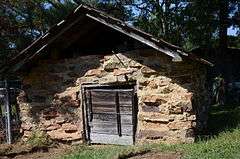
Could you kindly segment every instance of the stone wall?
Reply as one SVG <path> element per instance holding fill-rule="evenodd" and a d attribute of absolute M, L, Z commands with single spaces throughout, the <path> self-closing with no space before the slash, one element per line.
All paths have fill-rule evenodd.
<path fill-rule="evenodd" d="M 189 60 L 181 63 L 175 63 L 169 58 L 152 50 L 135 51 L 114 55 L 98 56 L 94 55 L 75 58 L 74 59 L 52 60 L 39 61 L 39 66 L 32 69 L 28 74 L 23 77 L 24 90 L 18 98 L 21 111 L 23 138 L 27 138 L 30 134 L 32 130 L 37 129 L 47 132 L 52 139 L 60 141 L 69 141 L 82 140 L 83 128 L 82 123 L 81 100 L 77 95 L 80 90 L 82 84 L 90 83 L 97 84 L 106 84 L 136 82 L 138 101 L 138 121 L 136 137 L 138 143 L 149 141 L 164 141 L 169 143 L 184 142 L 194 142 L 194 132 L 197 127 L 201 128 L 206 122 L 207 93 L 205 87 L 205 67 Z"/>

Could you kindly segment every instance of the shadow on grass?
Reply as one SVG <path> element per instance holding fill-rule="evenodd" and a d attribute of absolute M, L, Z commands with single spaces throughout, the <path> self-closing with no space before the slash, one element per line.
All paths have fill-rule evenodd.
<path fill-rule="evenodd" d="M 240 104 L 238 105 L 224 105 L 222 106 L 214 105 L 210 107 L 209 117 L 208 124 L 208 128 L 209 134 L 210 136 L 217 135 L 222 132 L 229 131 L 230 131 L 240 126 Z"/>

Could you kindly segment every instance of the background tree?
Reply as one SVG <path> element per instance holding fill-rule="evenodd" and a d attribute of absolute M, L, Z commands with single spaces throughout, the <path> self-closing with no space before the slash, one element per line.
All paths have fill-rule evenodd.
<path fill-rule="evenodd" d="M 49 27 L 54 24 L 68 14 L 68 12 L 72 10 L 76 5 L 69 1 L 63 1 L 37 0 L 4 0 L 0 2 L 0 17 L 1 21 L 0 30 L 1 37 L 0 38 L 0 56 L 3 61 L 7 61 L 6 60 L 26 47 L 30 43 L 45 32 L 46 32 Z"/>
<path fill-rule="evenodd" d="M 239 19 L 240 6 L 240 2 L 236 0 L 195 0 L 188 1 L 178 0 L 160 0 L 156 1 L 150 0 L 136 0 L 133 5 L 137 10 L 138 8 L 140 13 L 135 22 L 135 25 L 153 34 L 158 37 L 165 39 L 177 45 L 183 46 L 185 49 L 190 50 L 196 47 L 215 47 L 227 48 L 228 44 L 228 37 L 227 32 L 229 27 L 234 27 L 239 29 L 240 17 Z M 237 40 L 239 37 L 234 39 L 236 39 L 235 47 L 237 44 Z"/>
<path fill-rule="evenodd" d="M 236 47 L 240 46 L 239 41 L 240 30 L 238 33 L 238 37 L 234 36 L 227 36 L 229 26 L 238 30 L 240 27 L 240 4 L 239 0 L 165 0 L 30 0 L 2 0 L 0 3 L 0 53 L 1 59 L 7 59 L 20 51 L 30 43 L 49 29 L 49 27 L 55 24 L 62 19 L 74 8 L 80 4 L 85 4 L 93 6 L 127 22 L 128 23 L 137 27 L 156 36 L 172 43 L 183 47 L 187 50 L 191 50 L 198 47 L 219 48 L 226 49 L 227 46 Z"/>

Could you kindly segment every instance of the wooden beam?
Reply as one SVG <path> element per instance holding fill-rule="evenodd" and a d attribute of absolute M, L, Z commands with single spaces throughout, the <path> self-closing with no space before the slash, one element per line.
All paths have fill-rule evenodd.
<path fill-rule="evenodd" d="M 116 109 L 117 119 L 117 131 L 119 136 L 122 136 L 122 131 L 121 128 L 122 130 L 121 121 L 120 111 L 119 96 L 118 91 L 116 91 L 115 94 Z"/>
<path fill-rule="evenodd" d="M 177 52 L 172 51 L 166 48 L 165 49 L 161 48 L 154 43 L 136 34 L 131 32 L 127 32 L 125 31 L 120 27 L 116 25 L 107 23 L 104 19 L 98 17 L 98 18 L 93 16 L 89 14 L 86 14 L 86 16 L 94 20 L 107 26 L 124 34 L 136 40 L 140 41 L 140 42 L 149 46 L 157 50 L 158 51 L 159 51 L 166 54 L 167 55 L 173 58 L 173 61 L 182 61 L 182 59 Z"/>
<path fill-rule="evenodd" d="M 47 48 L 46 46 L 50 45 L 52 43 L 60 36 L 68 30 L 74 25 L 79 22 L 81 18 L 78 18 L 66 27 L 62 29 L 59 33 L 55 35 L 51 38 L 50 39 L 49 41 L 48 39 L 48 43 L 47 43 L 36 50 L 35 49 L 35 53 L 33 55 L 29 54 L 31 55 L 29 56 L 24 59 L 19 63 L 16 64 L 16 67 L 12 68 L 13 73 L 14 72 L 16 71 L 29 60 L 33 59 L 35 56 L 40 54 L 40 52 L 41 52 L 46 48 Z M 43 37 L 45 38 L 43 35 L 41 38 Z M 49 37 L 51 34 L 50 32 Z"/>

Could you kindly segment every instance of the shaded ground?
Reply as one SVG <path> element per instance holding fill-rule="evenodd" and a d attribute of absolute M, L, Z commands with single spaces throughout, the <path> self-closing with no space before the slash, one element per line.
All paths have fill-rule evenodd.
<path fill-rule="evenodd" d="M 65 154 L 69 151 L 69 149 L 63 148 L 52 148 L 51 150 L 50 148 L 48 152 L 38 152 L 22 155 L 17 156 L 12 159 L 52 159 L 59 158 Z"/>
<path fill-rule="evenodd" d="M 208 130 L 211 136 L 212 135 L 218 135 L 219 133 L 234 129 L 240 126 L 240 105 L 215 105 L 210 107 L 210 110 L 208 124 Z"/>

